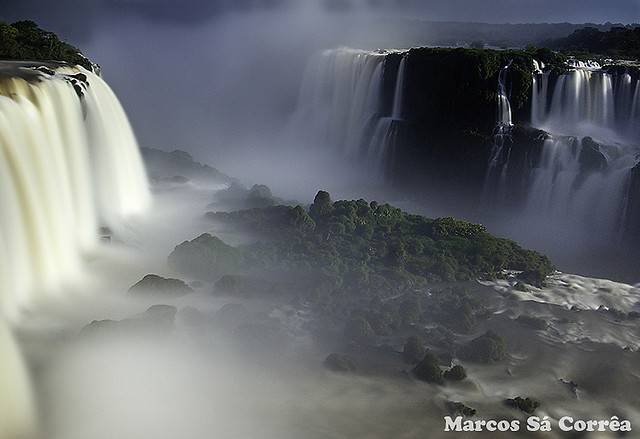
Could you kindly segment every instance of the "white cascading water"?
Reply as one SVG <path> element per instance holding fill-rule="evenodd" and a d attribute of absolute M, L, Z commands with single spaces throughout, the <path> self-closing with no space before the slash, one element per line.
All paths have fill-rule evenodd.
<path fill-rule="evenodd" d="M 498 78 L 498 88 L 497 92 L 498 98 L 498 125 L 504 127 L 512 125 L 512 112 L 506 86 L 506 81 L 510 62 L 509 64 L 501 68 Z"/>
<path fill-rule="evenodd" d="M 304 127 L 301 140 L 306 144 L 319 144 L 334 147 L 351 156 L 355 156 L 362 152 L 375 164 L 382 164 L 395 134 L 394 121 L 402 119 L 403 107 L 403 94 L 407 57 L 403 56 L 399 64 L 395 78 L 396 83 L 392 109 L 383 109 L 383 81 L 387 64 L 387 55 L 391 53 L 403 54 L 403 51 L 368 51 L 345 48 L 322 51 L 313 57 L 308 66 L 304 79 L 296 112 L 290 122 L 294 130 Z"/>
<path fill-rule="evenodd" d="M 56 67 L 37 69 L 28 64 L 3 61 L 0 65 L 0 213 L 0 348 L 0 356 L 3 360 L 0 375 L 0 438 L 26 438 L 33 427 L 33 410 L 30 403 L 29 384 L 9 328 L 10 324 L 19 322 L 22 312 L 33 308 L 41 300 L 61 294 L 65 283 L 74 281 L 83 271 L 83 254 L 99 246 L 99 228 L 104 225 L 116 231 L 127 217 L 141 213 L 148 208 L 151 200 L 146 174 L 135 138 L 123 109 L 108 85 L 97 75 L 81 67 Z"/>
<path fill-rule="evenodd" d="M 532 90 L 532 102 L 531 121 L 534 126 L 559 134 L 584 136 L 588 135 L 604 141 L 628 142 L 637 139 L 640 113 L 638 107 L 640 103 L 637 98 L 638 80 L 633 81 L 628 73 L 614 75 L 594 68 L 576 68 L 552 80 L 549 72 L 535 75 Z"/>
<path fill-rule="evenodd" d="M 574 62 L 569 64 L 574 69 L 553 79 L 549 72 L 542 73 L 540 64 L 534 64 L 531 106 L 531 124 L 552 134 L 544 143 L 538 164 L 532 169 L 526 186 L 528 190 L 525 200 L 524 214 L 528 216 L 543 215 L 553 224 L 583 235 L 587 233 L 609 240 L 617 235 L 621 227 L 627 188 L 631 169 L 638 163 L 638 143 L 640 123 L 639 98 L 640 81 L 634 81 L 628 73 L 614 75 L 603 71 L 596 63 Z M 504 177 L 510 159 L 501 150 L 495 149 L 489 164 L 488 180 L 497 198 L 506 191 Z M 600 151 L 605 160 L 604 166 L 584 167 L 583 148 L 593 148 L 592 144 L 586 146 L 582 136 L 589 136 L 600 143 Z M 493 167 L 501 168 L 492 172 Z"/>

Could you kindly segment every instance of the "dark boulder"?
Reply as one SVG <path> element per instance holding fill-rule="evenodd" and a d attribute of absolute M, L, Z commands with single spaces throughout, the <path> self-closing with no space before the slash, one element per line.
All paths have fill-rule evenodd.
<path fill-rule="evenodd" d="M 526 413 L 530 414 L 534 413 L 536 409 L 540 406 L 539 402 L 529 397 L 523 398 L 519 396 L 515 398 L 506 399 L 503 403 L 509 407 L 520 410 Z"/>
<path fill-rule="evenodd" d="M 453 416 L 457 416 L 472 417 L 476 415 L 476 410 L 472 408 L 467 406 L 461 402 L 447 401 L 445 404 L 448 413 Z"/>
<path fill-rule="evenodd" d="M 466 379 L 467 375 L 466 370 L 460 365 L 455 365 L 450 369 L 445 371 L 443 374 L 444 379 L 451 381 L 461 381 Z"/>
<path fill-rule="evenodd" d="M 414 376 L 418 379 L 429 383 L 440 384 L 444 383 L 442 372 L 440 368 L 438 358 L 430 352 L 427 352 L 422 360 L 415 367 L 412 372 Z"/>
<path fill-rule="evenodd" d="M 404 345 L 403 352 L 403 358 L 406 364 L 416 364 L 420 362 L 425 356 L 426 352 L 423 341 L 419 337 L 415 336 L 410 336 L 406 341 Z"/>
<path fill-rule="evenodd" d="M 132 286 L 129 290 L 130 294 L 142 296 L 145 295 L 158 295 L 174 297 L 180 297 L 195 291 L 180 279 L 166 278 L 153 274 L 149 274 Z"/>
<path fill-rule="evenodd" d="M 346 373 L 350 373 L 355 372 L 357 368 L 355 363 L 352 358 L 347 355 L 340 354 L 336 353 L 332 353 L 325 359 L 323 363 L 326 368 L 331 371 L 335 372 Z"/>
<path fill-rule="evenodd" d="M 502 337 L 491 331 L 488 331 L 487 333 L 472 340 L 461 348 L 459 352 L 459 357 L 474 362 L 485 363 L 489 363 L 501 361 L 506 357 L 506 345 L 505 341 Z"/>
<path fill-rule="evenodd" d="M 607 159 L 601 151 L 601 146 L 590 137 L 584 137 L 581 142 L 581 146 L 579 156 L 579 162 L 583 172 L 591 172 L 605 169 L 607 165 Z"/>
<path fill-rule="evenodd" d="M 191 241 L 186 241 L 177 246 L 169 256 L 168 261 L 169 265 L 177 271 L 194 277 L 201 280 L 212 280 L 216 279 L 221 275 L 238 271 L 241 263 L 241 256 L 239 251 L 235 248 L 228 245 L 218 238 L 207 233 L 205 233 Z"/>

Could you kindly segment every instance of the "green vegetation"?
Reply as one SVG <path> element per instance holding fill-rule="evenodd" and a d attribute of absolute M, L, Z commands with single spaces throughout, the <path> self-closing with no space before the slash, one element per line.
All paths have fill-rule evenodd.
<path fill-rule="evenodd" d="M 54 33 L 46 31 L 40 28 L 33 21 L 21 21 L 11 24 L 0 23 L 0 59 L 11 60 L 40 61 L 63 61 L 73 65 L 80 65 L 90 70 L 94 69 L 92 63 L 80 53 L 79 49 L 58 39 Z"/>
<path fill-rule="evenodd" d="M 545 42 L 545 46 L 555 49 L 562 50 L 573 55 L 585 57 L 608 57 L 620 59 L 636 60 L 640 60 L 640 27 L 614 27 L 607 31 L 602 31 L 592 27 L 586 27 L 575 31 L 569 36 Z"/>
<path fill-rule="evenodd" d="M 475 362 L 484 363 L 491 363 L 503 360 L 506 356 L 506 346 L 505 341 L 501 336 L 491 331 L 489 331 L 483 335 L 472 340 L 466 345 L 462 347 L 459 353 L 460 358 Z"/>
<path fill-rule="evenodd" d="M 460 281 L 473 279 L 479 276 L 492 276 L 506 268 L 539 274 L 542 278 L 551 273 L 554 268 L 547 258 L 533 251 L 525 250 L 513 242 L 492 236 L 483 226 L 449 218 L 431 219 L 407 213 L 388 204 L 368 203 L 364 200 L 332 202 L 328 193 L 320 191 L 308 212 L 301 207 L 278 206 L 230 213 L 209 213 L 209 218 L 235 224 L 265 236 L 270 236 L 270 240 L 237 249 L 249 268 L 271 269 L 275 268 L 316 273 L 337 281 L 343 286 L 384 288 L 385 280 L 416 286 L 431 281 Z M 465 305 L 462 298 L 461 303 L 451 305 L 453 312 Z M 218 247 L 226 245 L 218 240 L 213 243 Z M 206 240 L 217 239 L 209 236 Z"/>
<path fill-rule="evenodd" d="M 462 132 L 467 131 L 491 134 L 495 126 L 495 118 L 498 78 L 500 71 L 504 66 L 509 65 L 507 84 L 511 106 L 516 114 L 527 109 L 531 90 L 533 68 L 533 56 L 525 50 L 497 50 L 478 48 L 414 48 L 409 51 L 409 61 L 407 65 L 407 86 L 412 92 L 406 96 L 407 112 L 413 120 L 425 126 L 424 130 L 432 138 L 446 126 L 448 135 L 454 130 Z"/>

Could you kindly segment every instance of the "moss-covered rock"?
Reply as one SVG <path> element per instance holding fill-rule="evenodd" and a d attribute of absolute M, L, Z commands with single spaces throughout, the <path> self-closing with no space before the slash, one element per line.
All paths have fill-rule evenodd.
<path fill-rule="evenodd" d="M 205 233 L 191 241 L 186 241 L 176 247 L 173 252 L 169 255 L 168 262 L 171 267 L 177 271 L 187 274 L 198 279 L 207 280 L 214 280 L 224 274 L 237 272 L 241 266 L 242 258 L 239 250 L 226 244 L 218 238 L 207 233 Z"/>
<path fill-rule="evenodd" d="M 459 356 L 464 359 L 475 362 L 484 363 L 491 363 L 503 360 L 506 356 L 506 344 L 504 338 L 489 330 L 487 333 L 474 339 L 465 345 L 460 349 Z"/>

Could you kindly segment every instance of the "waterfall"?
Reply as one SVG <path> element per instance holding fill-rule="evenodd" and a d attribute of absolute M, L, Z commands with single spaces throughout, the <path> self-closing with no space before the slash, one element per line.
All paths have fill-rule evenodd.
<path fill-rule="evenodd" d="M 531 121 L 533 125 L 551 132 L 568 135 L 590 136 L 605 141 L 628 142 L 637 138 L 637 128 L 640 123 L 640 116 L 637 99 L 639 80 L 634 81 L 628 73 L 613 74 L 592 65 L 587 68 L 575 68 L 554 78 L 549 72 L 535 74 L 532 89 L 531 112 Z"/>
<path fill-rule="evenodd" d="M 525 198 L 524 214 L 530 216 L 543 214 L 549 223 L 562 226 L 580 233 L 596 233 L 606 240 L 615 236 L 619 226 L 624 203 L 624 190 L 626 186 L 626 176 L 635 163 L 634 158 L 626 154 L 617 147 L 603 147 L 601 152 L 606 161 L 603 169 L 585 169 L 585 156 L 593 151 L 586 151 L 590 147 L 588 139 L 581 141 L 571 137 L 549 137 L 544 144 L 539 165 L 531 170 L 528 192 Z"/>
<path fill-rule="evenodd" d="M 46 67 L 20 62 L 0 62 L 0 213 L 0 354 L 3 358 L 0 379 L 0 438 L 19 438 L 34 426 L 28 380 L 7 324 L 19 322 L 23 311 L 33 308 L 40 300 L 62 294 L 66 284 L 81 276 L 83 269 L 83 255 L 99 246 L 99 230 L 103 225 L 117 231 L 127 217 L 144 212 L 151 200 L 146 175 L 136 141 L 124 111 L 111 89 L 99 76 L 83 68 L 52 64 Z"/>
<path fill-rule="evenodd" d="M 403 56 L 400 62 L 396 82 L 396 86 L 394 92 L 394 100 L 392 112 L 392 118 L 398 120 L 402 119 L 404 99 L 404 88 L 406 72 L 407 57 Z"/>
<path fill-rule="evenodd" d="M 128 216 L 140 213 L 148 206 L 150 199 L 146 177 L 136 141 L 123 110 L 112 91 L 100 77 L 80 67 L 62 67 L 53 72 L 29 72 L 21 65 L 17 69 L 25 74 L 0 80 L 0 205 L 3 213 L 0 219 L 0 252 L 3 256 L 3 293 L 0 297 L 0 309 L 5 316 L 16 316 L 21 308 L 33 302 L 42 291 L 52 292 L 81 271 L 81 254 L 97 244 L 99 225 L 117 228 L 120 221 Z"/>
<path fill-rule="evenodd" d="M 512 200 L 521 200 L 517 204 L 518 210 L 527 217 L 543 216 L 548 224 L 584 236 L 599 236 L 606 241 L 618 236 L 623 218 L 627 184 L 631 171 L 638 161 L 639 146 L 637 142 L 640 124 L 638 106 L 639 81 L 627 73 L 614 74 L 603 70 L 595 63 L 574 61 L 569 65 L 575 68 L 556 76 L 549 72 L 542 72 L 539 64 L 534 63 L 531 102 L 531 124 L 550 133 L 537 150 L 529 150 L 523 158 L 522 152 L 514 159 L 511 155 L 512 142 L 505 143 L 504 134 L 498 130 L 489 162 L 485 187 L 485 200 L 501 205 L 510 204 Z"/>
<path fill-rule="evenodd" d="M 506 82 L 508 70 L 510 63 L 502 68 L 501 69 L 498 76 L 498 88 L 497 92 L 498 100 L 498 125 L 504 127 L 512 125 L 512 113 L 510 104 L 506 87 Z"/>
<path fill-rule="evenodd" d="M 323 51 L 312 58 L 305 74 L 296 111 L 290 123 L 292 130 L 298 131 L 303 126 L 303 133 L 295 132 L 296 140 L 308 144 L 315 144 L 323 148 L 329 147 L 337 149 L 348 156 L 357 157 L 364 154 L 373 167 L 382 167 L 397 134 L 397 123 L 403 119 L 404 92 L 407 63 L 406 51 L 369 51 L 344 48 Z M 384 80 L 390 76 L 395 83 L 391 105 L 385 105 L 384 92 Z M 389 69 L 388 54 L 395 54 L 401 57 L 397 69 Z"/>

